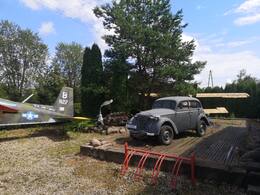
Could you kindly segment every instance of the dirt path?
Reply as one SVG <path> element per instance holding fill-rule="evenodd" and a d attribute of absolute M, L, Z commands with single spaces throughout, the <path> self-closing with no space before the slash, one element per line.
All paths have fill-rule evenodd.
<path fill-rule="evenodd" d="M 0 194 L 172 194 L 169 184 L 169 175 L 161 174 L 160 182 L 158 186 L 153 187 L 147 179 L 151 172 L 145 172 L 146 178 L 143 182 L 134 182 L 132 178 L 128 175 L 124 178 L 119 175 L 120 165 L 96 160 L 78 155 L 79 151 L 79 146 L 94 137 L 100 138 L 102 135 L 94 134 L 87 134 L 70 132 L 65 136 L 58 135 L 56 131 L 50 130 L 51 131 L 33 129 L 29 130 L 19 130 L 4 132 L 0 132 Z M 190 181 L 182 177 L 178 185 L 178 192 L 181 194 L 243 194 L 242 191 L 224 184 L 216 186 L 207 181 L 207 184 L 198 183 L 195 187 L 190 187 Z"/>

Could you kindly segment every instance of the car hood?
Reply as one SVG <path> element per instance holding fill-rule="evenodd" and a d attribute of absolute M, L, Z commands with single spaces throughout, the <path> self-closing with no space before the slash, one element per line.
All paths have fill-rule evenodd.
<path fill-rule="evenodd" d="M 175 112 L 174 110 L 170 109 L 163 109 L 159 108 L 161 109 L 154 109 L 143 111 L 137 114 L 137 115 L 152 116 L 161 116 L 165 115 L 174 114 Z"/>

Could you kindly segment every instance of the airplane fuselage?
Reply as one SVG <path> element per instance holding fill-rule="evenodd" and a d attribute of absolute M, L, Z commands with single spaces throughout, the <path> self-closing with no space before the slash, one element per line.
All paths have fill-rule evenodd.
<path fill-rule="evenodd" d="M 62 122 L 70 121 L 73 116 L 73 92 L 71 88 L 66 88 L 65 86 L 62 90 L 54 105 L 52 106 L 49 105 L 33 104 L 16 102 L 0 98 L 0 127 L 6 126 L 19 125 L 42 124 Z"/>

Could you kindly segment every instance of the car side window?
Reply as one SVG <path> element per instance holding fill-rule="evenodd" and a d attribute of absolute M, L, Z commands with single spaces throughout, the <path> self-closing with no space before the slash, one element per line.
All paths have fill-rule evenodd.
<path fill-rule="evenodd" d="M 160 101 L 155 101 L 152 108 L 154 109 L 158 108 L 162 108 L 175 109 L 176 103 L 175 101 L 169 100 L 158 100 Z"/>
<path fill-rule="evenodd" d="M 187 110 L 189 108 L 189 104 L 188 101 L 183 101 L 179 103 L 178 108 L 181 110 Z"/>
<path fill-rule="evenodd" d="M 190 101 L 190 108 L 201 108 L 201 106 L 199 102 L 195 101 Z"/>

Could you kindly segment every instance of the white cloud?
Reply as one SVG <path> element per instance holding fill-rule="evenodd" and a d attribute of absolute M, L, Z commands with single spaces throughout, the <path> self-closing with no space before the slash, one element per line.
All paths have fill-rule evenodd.
<path fill-rule="evenodd" d="M 210 69 L 213 73 L 214 85 L 218 85 L 223 86 L 227 83 L 225 82 L 230 82 L 231 78 L 234 80 L 241 69 L 245 69 L 250 75 L 260 78 L 260 57 L 256 56 L 253 52 L 249 51 L 242 51 L 240 52 L 231 52 L 227 53 L 215 52 L 206 52 L 199 53 L 201 52 L 196 52 L 194 56 L 194 60 L 203 60 L 207 61 L 207 64 L 205 68 L 200 75 L 200 80 L 196 80 L 200 82 L 203 87 L 207 86 L 207 80 Z"/>
<path fill-rule="evenodd" d="M 231 13 L 243 14 L 239 17 L 233 22 L 237 25 L 240 26 L 252 24 L 259 22 L 260 22 L 260 0 L 246 0 L 236 8 L 225 13 L 224 15 Z"/>
<path fill-rule="evenodd" d="M 227 16 L 232 14 L 236 11 L 234 9 L 230 9 L 226 11 L 223 15 L 223 16 Z"/>
<path fill-rule="evenodd" d="M 182 38 L 183 41 L 186 42 L 194 40 L 196 45 L 198 44 L 195 38 L 192 36 L 185 33 L 183 33 L 181 38 Z"/>
<path fill-rule="evenodd" d="M 259 22 L 260 22 L 260 13 L 258 14 L 250 15 L 248 16 L 240 17 L 234 21 L 235 24 L 239 26 L 247 25 L 252 24 Z"/>
<path fill-rule="evenodd" d="M 201 5 L 197 5 L 196 8 L 198 10 L 200 10 L 206 8 L 206 7 Z"/>
<path fill-rule="evenodd" d="M 34 10 L 40 9 L 39 8 L 39 6 L 38 1 L 32 0 L 21 0 L 26 6 Z"/>
<path fill-rule="evenodd" d="M 232 47 L 230 48 L 236 47 L 247 44 L 252 41 L 259 40 L 259 37 L 252 37 L 247 41 L 242 41 L 224 42 L 221 38 L 217 38 L 217 35 L 204 36 L 202 39 L 198 34 L 195 38 L 190 35 L 186 34 L 184 35 L 185 39 L 190 40 L 195 39 L 197 47 L 194 54 L 193 61 L 208 61 L 204 69 L 200 74 L 195 76 L 195 80 L 201 83 L 202 88 L 207 86 L 209 71 L 212 70 L 213 74 L 214 86 L 225 86 L 226 83 L 230 83 L 231 81 L 236 79 L 236 75 L 238 74 L 241 69 L 245 69 L 248 73 L 255 77 L 260 78 L 260 57 L 255 54 L 254 52 L 250 51 L 232 51 L 228 50 L 224 52 L 216 51 L 216 43 L 220 44 L 224 47 Z"/>
<path fill-rule="evenodd" d="M 198 40 L 194 37 L 185 33 L 183 33 L 182 36 L 182 41 L 183 41 L 185 42 L 194 40 L 195 46 L 196 46 L 196 50 L 202 52 L 208 52 L 212 50 L 208 47 L 208 46 L 200 44 Z"/>
<path fill-rule="evenodd" d="M 236 47 L 240 47 L 251 43 L 251 41 L 247 40 L 245 41 L 235 41 L 229 42 L 228 41 L 227 46 L 232 48 Z"/>
<path fill-rule="evenodd" d="M 229 78 L 226 80 L 227 85 L 228 84 L 231 84 L 233 80 Z"/>
<path fill-rule="evenodd" d="M 251 40 L 248 40 L 244 41 L 239 41 L 223 42 L 218 43 L 214 46 L 219 47 L 223 47 L 234 48 L 239 47 L 252 43 L 252 42 Z"/>
<path fill-rule="evenodd" d="M 112 1 L 110 0 L 72 0 L 68 1 L 64 0 L 19 0 L 25 5 L 30 8 L 34 10 L 44 9 L 48 9 L 54 11 L 59 12 L 66 17 L 67 17 L 80 20 L 82 22 L 92 26 L 92 32 L 95 40 L 94 40 L 100 47 L 103 52 L 106 47 L 107 47 L 102 37 L 106 31 L 103 26 L 102 21 L 101 19 L 96 18 L 93 12 L 94 7 Z"/>
<path fill-rule="evenodd" d="M 243 13 L 248 12 L 252 12 L 250 13 L 258 11 L 257 9 L 260 8 L 260 0 L 246 0 L 244 3 L 240 4 L 238 8 L 237 7 L 236 12 L 240 12 Z"/>
<path fill-rule="evenodd" d="M 208 35 L 204 34 L 193 34 L 195 39 L 197 43 L 197 46 L 195 51 L 195 55 L 203 54 L 204 57 L 207 54 L 218 53 L 219 55 L 220 56 L 224 54 L 230 54 L 235 51 L 243 51 L 247 50 L 244 48 L 250 48 L 250 46 L 255 46 L 256 43 L 260 41 L 260 36 L 256 36 L 248 37 L 245 39 L 232 40 L 232 39 L 227 40 L 225 37 L 226 33 L 219 32 L 221 33 L 216 33 Z M 205 57 L 204 60 L 208 60 Z"/>
<path fill-rule="evenodd" d="M 53 22 L 49 22 L 51 21 L 47 22 L 43 22 L 41 25 L 39 29 L 39 33 L 40 35 L 44 35 L 45 36 L 56 32 L 54 26 Z"/>

